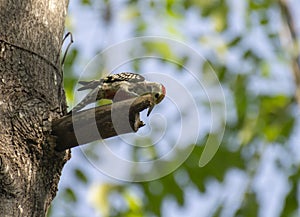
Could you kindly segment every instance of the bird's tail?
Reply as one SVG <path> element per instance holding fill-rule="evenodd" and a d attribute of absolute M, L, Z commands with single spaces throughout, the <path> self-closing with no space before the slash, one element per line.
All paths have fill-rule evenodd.
<path fill-rule="evenodd" d="M 82 87 L 77 90 L 80 91 L 90 89 L 94 89 L 101 83 L 98 81 L 92 80 L 94 81 L 79 81 L 79 84 L 83 85 Z"/>

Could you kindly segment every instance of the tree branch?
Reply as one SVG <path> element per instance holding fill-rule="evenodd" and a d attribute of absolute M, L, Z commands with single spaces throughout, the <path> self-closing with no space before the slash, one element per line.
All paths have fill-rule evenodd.
<path fill-rule="evenodd" d="M 280 0 L 279 3 L 283 17 L 286 23 L 288 31 L 289 31 L 289 35 L 291 43 L 292 51 L 292 67 L 296 85 L 297 86 L 296 93 L 296 99 L 299 106 L 300 104 L 300 59 L 299 46 L 297 42 L 298 38 L 296 30 L 295 21 L 289 8 L 286 0 Z"/>
<path fill-rule="evenodd" d="M 57 120 L 53 121 L 51 134 L 56 137 L 56 144 L 57 142 L 56 150 L 61 151 L 100 139 L 104 139 L 126 133 L 135 132 L 145 124 L 140 120 L 139 112 L 149 107 L 153 102 L 151 95 L 145 95 L 140 97 L 118 102 L 109 105 L 101 106 L 65 116 Z"/>

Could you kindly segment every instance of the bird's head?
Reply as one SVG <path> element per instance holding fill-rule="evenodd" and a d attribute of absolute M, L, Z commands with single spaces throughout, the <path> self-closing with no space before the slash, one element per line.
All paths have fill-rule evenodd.
<path fill-rule="evenodd" d="M 163 84 L 156 83 L 156 85 L 153 85 L 152 88 L 151 94 L 153 97 L 153 103 L 149 108 L 147 115 L 148 116 L 149 116 L 155 105 L 160 103 L 164 98 L 166 95 L 166 89 Z"/>

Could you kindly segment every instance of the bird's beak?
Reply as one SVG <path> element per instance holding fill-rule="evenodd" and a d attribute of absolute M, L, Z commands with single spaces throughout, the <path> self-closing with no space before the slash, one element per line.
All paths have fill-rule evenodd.
<path fill-rule="evenodd" d="M 155 105 L 156 104 L 151 104 L 149 108 L 148 107 L 147 118 L 149 116 Z"/>
<path fill-rule="evenodd" d="M 153 104 L 151 104 L 148 110 L 147 117 L 149 116 L 153 109 L 155 105 L 159 103 L 163 100 L 164 96 L 163 94 L 158 100 L 157 103 Z"/>
<path fill-rule="evenodd" d="M 160 95 L 155 103 L 151 103 L 151 104 L 148 110 L 147 116 L 149 116 L 153 109 L 155 105 L 160 103 L 164 98 L 166 94 L 166 90 L 164 86 L 162 85 L 161 84 L 162 88 L 162 94 Z"/>

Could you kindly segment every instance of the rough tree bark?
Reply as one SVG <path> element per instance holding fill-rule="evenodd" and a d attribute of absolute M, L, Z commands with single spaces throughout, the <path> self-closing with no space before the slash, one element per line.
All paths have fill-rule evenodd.
<path fill-rule="evenodd" d="M 60 63 L 59 59 L 68 0 L 0 0 L 0 148 L 0 216 L 45 216 L 48 208 L 57 191 L 57 187 L 61 172 L 63 166 L 70 157 L 69 148 L 99 139 L 100 134 L 102 139 L 115 136 L 121 133 L 135 132 L 144 125 L 139 118 L 139 112 L 153 105 L 153 97 L 149 95 L 127 100 L 90 110 L 79 112 L 73 115 L 66 115 L 66 103 L 62 85 L 63 75 L 60 69 Z M 90 127 L 95 127 L 98 132 L 89 131 Z M 79 125 L 78 129 L 74 131 L 75 125 Z M 82 137 L 78 141 L 78 134 Z"/>
<path fill-rule="evenodd" d="M 0 216 L 45 216 L 48 206 L 56 194 L 57 186 L 63 165 L 69 157 L 69 151 L 59 152 L 54 151 L 54 147 L 47 141 L 51 121 L 64 115 L 66 110 L 65 98 L 62 87 L 62 75 L 58 58 L 64 29 L 64 23 L 69 0 L 0 0 L 0 131 Z"/>

